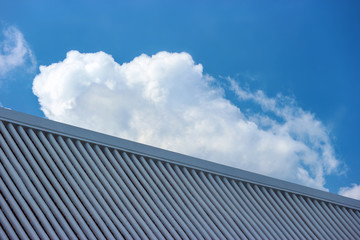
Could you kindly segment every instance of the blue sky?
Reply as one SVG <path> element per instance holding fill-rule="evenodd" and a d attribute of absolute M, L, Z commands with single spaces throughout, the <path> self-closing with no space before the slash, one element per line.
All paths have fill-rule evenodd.
<path fill-rule="evenodd" d="M 35 1 L 1 0 L 0 15 L 0 48 L 0 105 L 14 110 L 90 128 L 91 124 L 79 121 L 89 114 L 103 116 L 132 115 L 119 127 L 116 118 L 110 118 L 119 130 L 115 135 L 220 162 L 220 156 L 227 157 L 217 148 L 228 149 L 236 156 L 253 156 L 241 148 L 244 141 L 252 144 L 247 147 L 259 155 L 270 154 L 270 164 L 260 157 L 238 164 L 232 154 L 226 164 L 276 177 L 278 171 L 296 171 L 301 169 L 310 174 L 309 180 L 278 175 L 283 179 L 338 193 L 341 188 L 360 185 L 360 149 L 358 145 L 360 114 L 360 4 L 356 1 L 243 1 L 132 1 Z M 85 82 L 109 87 L 107 95 L 115 98 L 101 99 L 104 103 L 110 102 L 119 105 L 132 100 L 128 98 L 118 98 L 116 94 L 124 94 L 118 84 L 126 82 L 127 90 L 137 98 L 130 105 L 142 112 L 150 109 L 158 115 L 151 118 L 137 114 L 144 121 L 165 122 L 151 129 L 146 124 L 135 122 L 134 113 L 126 107 L 115 107 L 102 114 L 90 108 L 85 104 L 100 98 L 101 93 L 84 86 Z M 283 170 L 281 162 L 271 164 L 284 156 L 275 149 L 285 142 L 286 159 L 294 154 L 299 159 Z M 23 51 L 18 62 L 10 63 L 11 47 L 17 46 L 14 38 L 21 42 Z M 106 62 L 101 70 L 85 76 L 80 68 L 90 62 L 94 64 Z M 207 145 L 193 147 L 180 143 L 197 137 Z M 226 135 L 228 128 L 218 123 L 243 125 L 233 135 Z M 51 97 L 59 91 L 54 81 L 60 82 L 66 93 L 55 99 Z M 205 139 L 229 139 L 213 147 Z M 149 74 L 149 80 L 130 75 L 130 70 L 139 74 Z M 143 109 L 147 93 L 155 102 Z M 205 124 L 212 131 L 206 131 L 194 123 L 194 119 Z M 154 72 L 160 65 L 167 69 L 165 76 Z M 185 102 L 192 97 L 188 92 L 206 97 L 193 99 L 192 104 Z M 183 112 L 171 112 L 175 105 L 184 107 Z M 187 129 L 192 133 L 182 135 L 174 129 Z M 198 115 L 189 115 L 190 109 L 202 109 Z M 115 83 L 101 82 L 104 76 L 114 79 Z M 96 130 L 112 134 L 105 126 Z M 202 105 L 206 101 L 214 103 L 212 108 Z M 38 84 L 33 94 L 33 83 L 36 76 Z M 330 152 L 333 162 L 322 156 Z M 118 69 L 127 78 L 121 78 L 114 69 Z M 268 164 L 275 167 L 270 171 L 264 170 Z M 66 104 L 66 108 L 58 110 L 60 103 Z M 188 77 L 189 81 L 183 80 L 179 72 Z M 254 148 L 268 142 L 269 146 Z M 131 126 L 134 131 L 127 131 L 126 126 Z M 173 119 L 174 114 L 184 122 Z M 173 93 L 163 97 L 162 92 Z M 269 143 L 279 141 L 275 147 Z M 177 84 L 174 91 L 171 81 Z M 219 156 L 215 160 L 208 156 Z M 16 34 L 20 34 L 22 38 L 16 38 Z M 160 76 L 154 81 L 152 76 Z M 270 119 L 272 123 L 263 123 Z M 88 109 L 87 114 L 81 109 Z M 128 63 L 127 69 L 123 64 Z M 165 101 L 165 105 L 158 102 Z"/>

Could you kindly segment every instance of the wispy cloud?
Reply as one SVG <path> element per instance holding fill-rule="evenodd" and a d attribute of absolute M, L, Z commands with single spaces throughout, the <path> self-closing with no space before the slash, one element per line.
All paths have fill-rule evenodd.
<path fill-rule="evenodd" d="M 339 194 L 343 196 L 360 200 L 360 185 L 354 184 L 353 183 L 351 187 L 346 187 L 340 188 L 339 193 Z"/>
<path fill-rule="evenodd" d="M 255 122 L 260 129 L 266 129 L 267 132 L 271 132 L 274 136 L 289 138 L 286 145 L 288 149 L 293 149 L 292 153 L 296 154 L 288 160 L 298 162 L 297 176 L 301 181 L 307 185 L 325 185 L 324 174 L 330 174 L 334 172 L 341 173 L 344 168 L 339 166 L 340 162 L 336 158 L 334 150 L 330 140 L 328 131 L 321 121 L 315 118 L 315 115 L 302 109 L 296 105 L 296 101 L 292 98 L 287 97 L 279 94 L 274 98 L 267 97 L 264 92 L 260 90 L 253 92 L 244 89 L 232 79 L 228 78 L 231 88 L 236 94 L 241 101 L 251 101 L 261 107 L 261 112 L 251 111 L 247 113 L 248 118 Z"/>
<path fill-rule="evenodd" d="M 82 54 L 71 50 L 63 61 L 46 66 L 42 66 L 33 83 L 33 92 L 38 97 L 44 114 L 51 119 L 95 130 L 128 139 L 195 156 L 239 168 L 249 170 L 325 190 L 325 176 L 339 171 L 339 162 L 336 158 L 326 128 L 314 115 L 297 107 L 294 100 L 280 95 L 274 98 L 269 98 L 262 91 L 252 92 L 244 89 L 234 80 L 229 78 L 227 90 L 233 91 L 239 98 L 240 102 L 252 101 L 260 111 L 245 111 L 224 97 L 224 88 L 214 87 L 216 79 L 203 73 L 202 64 L 196 64 L 188 53 L 178 53 L 160 52 L 152 56 L 142 55 L 127 63 L 119 64 L 109 55 L 103 52 Z"/>
<path fill-rule="evenodd" d="M 35 70 L 36 62 L 35 56 L 34 56 L 23 35 L 15 26 L 9 26 L 2 29 L 2 35 L 0 39 L 0 78 L 4 77 L 10 72 L 16 68 L 21 66 L 25 66 L 27 70 L 31 71 Z"/>

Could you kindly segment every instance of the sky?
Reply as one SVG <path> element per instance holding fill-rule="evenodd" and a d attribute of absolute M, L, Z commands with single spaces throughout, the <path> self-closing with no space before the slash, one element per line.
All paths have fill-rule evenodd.
<path fill-rule="evenodd" d="M 254 172 L 354 198 L 360 199 L 360 149 L 357 144 L 360 133 L 360 3 L 356 1 L 143 1 L 41 1 L 0 0 L 0 106 L 14 110 L 70 124 Z"/>

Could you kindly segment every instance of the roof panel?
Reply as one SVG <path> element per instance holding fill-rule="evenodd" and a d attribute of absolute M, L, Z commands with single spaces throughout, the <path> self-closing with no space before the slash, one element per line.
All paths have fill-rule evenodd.
<path fill-rule="evenodd" d="M 0 234 L 10 239 L 23 238 L 36 239 L 177 239 L 360 239 L 360 201 L 354 200 L 255 174 L 140 144 L 7 110 L 0 108 L 1 128 L 0 142 L 1 174 L 0 180 L 1 190 Z"/>

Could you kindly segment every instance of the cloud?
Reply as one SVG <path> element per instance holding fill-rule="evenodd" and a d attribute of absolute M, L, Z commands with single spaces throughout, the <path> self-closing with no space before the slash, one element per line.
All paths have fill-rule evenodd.
<path fill-rule="evenodd" d="M 203 73 L 202 64 L 195 64 L 189 53 L 178 53 L 160 52 L 152 56 L 142 55 L 127 63 L 119 64 L 109 55 L 103 52 L 91 53 L 80 53 L 76 51 L 69 51 L 63 61 L 40 67 L 40 73 L 34 78 L 33 91 L 38 98 L 43 112 L 48 118 L 128 139 L 206 159 L 223 164 L 295 182 L 324 190 L 325 175 L 336 172 L 339 168 L 339 162 L 336 158 L 326 130 L 322 123 L 316 119 L 314 115 L 296 106 L 293 100 L 279 95 L 275 98 L 269 98 L 261 91 L 253 93 L 244 89 L 234 80 L 229 78 L 225 87 L 216 86 L 217 80 Z M 240 103 L 236 105 L 224 97 L 225 90 L 233 91 L 239 98 Z M 251 102 L 260 109 L 258 112 L 244 111 L 240 105 L 245 102 Z"/>
<path fill-rule="evenodd" d="M 339 193 L 339 195 L 360 200 L 360 185 L 354 184 L 353 183 L 351 187 L 346 187 L 340 188 Z"/>
<path fill-rule="evenodd" d="M 23 35 L 17 28 L 13 26 L 8 27 L 3 29 L 2 33 L 3 35 L 3 40 L 0 41 L 0 78 L 5 77 L 7 73 L 18 67 L 22 66 L 26 66 L 27 70 L 31 71 L 35 69 L 36 63 L 35 56 L 34 56 Z"/>

